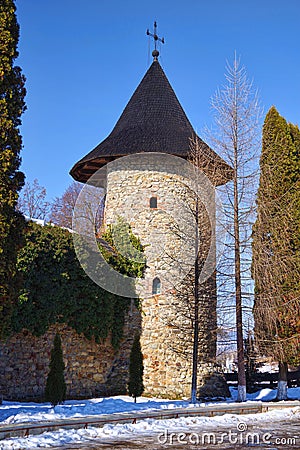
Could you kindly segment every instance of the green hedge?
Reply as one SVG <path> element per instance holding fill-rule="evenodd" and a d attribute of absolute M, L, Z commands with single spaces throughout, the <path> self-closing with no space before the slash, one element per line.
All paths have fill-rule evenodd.
<path fill-rule="evenodd" d="M 18 269 L 23 277 L 23 288 L 20 294 L 18 304 L 13 317 L 13 331 L 18 332 L 25 328 L 37 336 L 44 334 L 50 325 L 56 323 L 66 323 L 79 333 L 83 333 L 88 339 L 94 337 L 97 343 L 107 337 L 110 331 L 113 345 L 116 349 L 123 335 L 124 319 L 130 303 L 130 299 L 118 296 L 106 291 L 94 283 L 86 274 L 80 265 L 75 253 L 72 234 L 67 230 L 54 226 L 47 225 L 43 227 L 34 223 L 29 223 L 26 230 L 26 243 L 19 253 L 18 258 Z M 113 256 L 106 250 L 101 249 L 105 257 L 112 267 L 124 274 L 130 276 L 142 276 L 145 268 L 145 261 L 143 260 L 139 263 L 129 261 L 116 251 Z M 133 236 L 130 227 L 120 220 L 117 225 L 123 234 L 127 235 L 126 242 L 130 241 L 137 250 L 143 252 L 143 248 L 137 238 Z M 113 246 L 114 227 L 109 227 L 103 238 Z M 86 258 L 90 257 L 86 252 Z"/>

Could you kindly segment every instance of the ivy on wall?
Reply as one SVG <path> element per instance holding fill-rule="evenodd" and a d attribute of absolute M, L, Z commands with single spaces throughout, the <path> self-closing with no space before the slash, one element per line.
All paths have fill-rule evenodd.
<path fill-rule="evenodd" d="M 130 299 L 118 296 L 106 291 L 94 283 L 86 274 L 80 265 L 75 253 L 72 234 L 67 230 L 54 226 L 47 225 L 43 227 L 34 223 L 29 223 L 26 229 L 26 243 L 19 253 L 17 267 L 23 278 L 23 288 L 19 296 L 19 301 L 13 317 L 13 331 L 18 332 L 25 328 L 37 336 L 44 334 L 50 325 L 56 323 L 64 323 L 76 330 L 79 334 L 82 333 L 90 340 L 93 336 L 98 343 L 110 334 L 112 344 L 116 349 L 123 335 L 125 316 L 130 304 Z M 114 244 L 114 227 L 109 227 L 103 237 L 114 249 L 113 255 L 107 250 L 100 249 L 104 256 L 112 267 L 124 274 L 133 277 L 142 276 L 145 266 L 145 261 L 142 257 L 141 262 L 137 263 L 123 256 Z M 118 235 L 125 234 L 121 239 L 131 243 L 131 247 L 143 252 L 140 242 L 132 233 L 130 227 L 120 220 Z"/>

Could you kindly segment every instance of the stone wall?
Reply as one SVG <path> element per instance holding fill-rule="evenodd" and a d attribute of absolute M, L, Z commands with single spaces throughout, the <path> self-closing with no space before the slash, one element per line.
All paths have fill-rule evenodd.
<path fill-rule="evenodd" d="M 54 337 L 57 332 L 61 335 L 63 353 L 65 365 L 65 378 L 67 386 L 67 398 L 86 398 L 98 396 L 124 394 L 127 389 L 129 360 L 130 352 L 135 332 L 140 329 L 140 315 L 133 303 L 127 316 L 124 332 L 124 338 L 118 350 L 114 350 L 108 337 L 104 342 L 99 344 L 92 340 L 88 340 L 82 335 L 78 335 L 73 329 L 62 324 L 58 324 L 51 326 L 46 334 L 37 338 L 27 331 L 14 335 L 0 344 L 0 396 L 7 400 L 42 400 L 49 370 L 50 353 L 53 346 Z"/>
<path fill-rule="evenodd" d="M 118 352 L 114 351 L 108 339 L 100 344 L 90 341 L 64 325 L 53 325 L 44 336 L 37 338 L 25 331 L 12 337 L 0 347 L 0 393 L 7 399 L 42 399 L 49 367 L 49 359 L 55 333 L 61 333 L 66 371 L 67 394 L 69 398 L 98 396 L 125 393 L 128 377 L 129 357 L 135 331 L 142 329 L 141 344 L 144 361 L 144 382 L 146 395 L 174 398 L 189 397 L 191 388 L 193 336 L 192 332 L 194 297 L 195 242 L 199 240 L 199 271 L 203 269 L 208 254 L 211 261 L 208 278 L 200 285 L 199 350 L 198 382 L 200 386 L 206 383 L 209 375 L 215 373 L 216 333 L 216 280 L 213 268 L 215 263 L 215 249 L 212 237 L 214 232 L 214 206 L 209 213 L 205 204 L 214 200 L 214 191 L 208 190 L 210 199 L 204 189 L 196 221 L 195 216 L 196 199 L 192 173 L 188 172 L 181 159 L 163 161 L 149 155 L 141 160 L 137 159 L 120 158 L 107 166 L 107 189 L 105 209 L 105 222 L 109 224 L 117 221 L 119 215 L 131 224 L 133 233 L 139 236 L 145 248 L 147 263 L 145 277 L 137 286 L 142 302 L 142 315 L 137 311 L 133 303 L 127 317 L 123 341 Z M 152 291 L 152 283 L 155 277 L 159 277 L 161 284 L 161 292 L 154 295 Z M 150 197 L 157 197 L 157 208 L 150 208 Z"/>
<path fill-rule="evenodd" d="M 141 345 L 144 358 L 144 382 L 146 394 L 172 398 L 186 397 L 190 396 L 192 369 L 192 342 L 193 298 L 195 255 L 195 232 L 196 226 L 203 253 L 207 254 L 210 241 L 211 227 L 215 225 L 210 223 L 205 208 L 201 204 L 197 224 L 194 217 L 195 197 L 188 174 L 181 170 L 185 162 L 180 162 L 179 168 L 176 162 L 160 161 L 148 155 L 141 159 L 128 157 L 116 160 L 108 165 L 105 217 L 106 223 L 115 223 L 119 215 L 130 223 L 134 234 L 139 236 L 145 248 L 147 267 L 145 278 L 139 285 L 142 302 L 142 326 Z M 199 384 L 204 383 L 208 373 L 213 372 L 216 348 L 216 292 L 215 271 L 201 287 L 199 345 Z M 160 277 L 162 290 L 158 295 L 152 295 L 152 283 L 155 277 Z M 150 208 L 150 197 L 157 197 L 157 208 Z M 215 259 L 215 247 L 212 251 L 213 263 Z"/>

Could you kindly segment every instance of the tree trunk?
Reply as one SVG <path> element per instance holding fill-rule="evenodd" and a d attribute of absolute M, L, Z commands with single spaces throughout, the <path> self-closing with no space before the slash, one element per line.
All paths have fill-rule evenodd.
<path fill-rule="evenodd" d="M 238 190 L 238 151 L 237 142 L 235 145 L 234 183 L 234 243 L 235 265 L 235 288 L 236 310 L 236 322 L 237 344 L 237 356 L 238 378 L 238 396 L 237 401 L 242 402 L 246 401 L 246 379 L 244 355 L 243 325 L 242 310 L 241 272 L 241 265 L 240 242 L 240 228 Z"/>
<path fill-rule="evenodd" d="M 198 358 L 198 351 L 199 329 L 199 245 L 198 238 L 199 208 L 199 200 L 197 196 L 196 203 L 195 219 L 196 225 L 195 247 L 194 284 L 194 319 L 193 342 L 193 353 L 192 374 L 191 397 L 191 402 L 196 404 L 197 396 L 197 380 Z"/>
<path fill-rule="evenodd" d="M 286 400 L 288 399 L 287 392 L 287 386 L 288 370 L 288 366 L 286 362 L 279 362 L 279 373 L 278 384 L 277 395 L 276 399 L 280 401 L 282 400 Z"/>

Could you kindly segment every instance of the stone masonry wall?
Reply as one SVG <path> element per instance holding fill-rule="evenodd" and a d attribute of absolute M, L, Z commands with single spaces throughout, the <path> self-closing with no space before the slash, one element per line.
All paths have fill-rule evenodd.
<path fill-rule="evenodd" d="M 106 224 L 114 223 L 120 215 L 130 223 L 133 231 L 145 246 L 147 268 L 144 279 L 137 285 L 142 301 L 142 314 L 135 308 L 133 300 L 126 321 L 123 340 L 118 351 L 114 351 L 108 339 L 100 344 L 88 340 L 63 324 L 52 325 L 44 336 L 36 337 L 25 331 L 0 344 L 0 394 L 6 399 L 42 399 L 49 367 L 50 353 L 56 331 L 60 332 L 66 369 L 67 397 L 74 398 L 109 395 L 125 393 L 128 379 L 129 357 L 135 331 L 142 329 L 141 344 L 144 361 L 144 376 L 145 394 L 173 398 L 186 397 L 190 395 L 192 368 L 192 335 L 195 240 L 199 238 L 204 260 L 209 249 L 209 237 L 215 224 L 211 225 L 202 204 L 198 224 L 194 220 L 195 198 L 190 182 L 190 174 L 181 169 L 184 163 L 170 165 L 170 161 L 153 161 L 150 156 L 142 161 L 131 161 L 121 158 L 108 165 L 105 216 Z M 200 386 L 215 369 L 216 331 L 216 283 L 214 270 L 201 287 L 200 313 L 198 382 Z M 159 277 L 161 284 L 161 293 L 152 295 L 152 283 L 155 277 Z M 150 197 L 157 197 L 157 208 L 150 208 Z M 212 247 L 212 260 L 216 250 Z"/>
<path fill-rule="evenodd" d="M 67 386 L 67 398 L 86 398 L 98 396 L 122 394 L 126 393 L 128 378 L 129 357 L 134 335 L 140 327 L 140 315 L 133 302 L 127 317 L 124 332 L 124 338 L 118 350 L 114 350 L 108 337 L 103 343 L 98 344 L 93 340 L 86 339 L 83 335 L 79 335 L 71 328 L 63 324 L 52 325 L 46 334 L 37 338 L 27 331 L 14 335 L 0 344 L 0 396 L 7 400 L 42 400 L 49 370 L 50 354 L 53 345 L 54 337 L 57 332 L 61 335 L 63 353 L 65 365 L 65 378 Z"/>
<path fill-rule="evenodd" d="M 139 236 L 145 248 L 147 267 L 145 278 L 141 283 L 140 293 L 142 300 L 142 330 L 141 343 L 144 360 L 144 382 L 146 394 L 174 398 L 190 395 L 192 366 L 192 305 L 194 277 L 193 276 L 195 239 L 195 220 L 193 216 L 194 199 L 188 181 L 176 166 L 164 168 L 149 158 L 138 161 L 122 158 L 109 165 L 107 179 L 107 193 L 105 209 L 105 223 L 114 223 L 120 215 L 131 224 L 133 233 Z M 215 272 L 204 285 L 202 299 L 200 304 L 199 363 L 198 377 L 200 385 L 212 368 L 215 360 L 216 340 L 216 293 Z M 162 289 L 161 294 L 152 295 L 152 282 L 155 277 L 160 277 Z M 207 219 L 199 223 L 200 237 L 206 235 L 203 231 L 207 226 Z M 150 208 L 150 197 L 157 197 L 157 209 Z"/>

